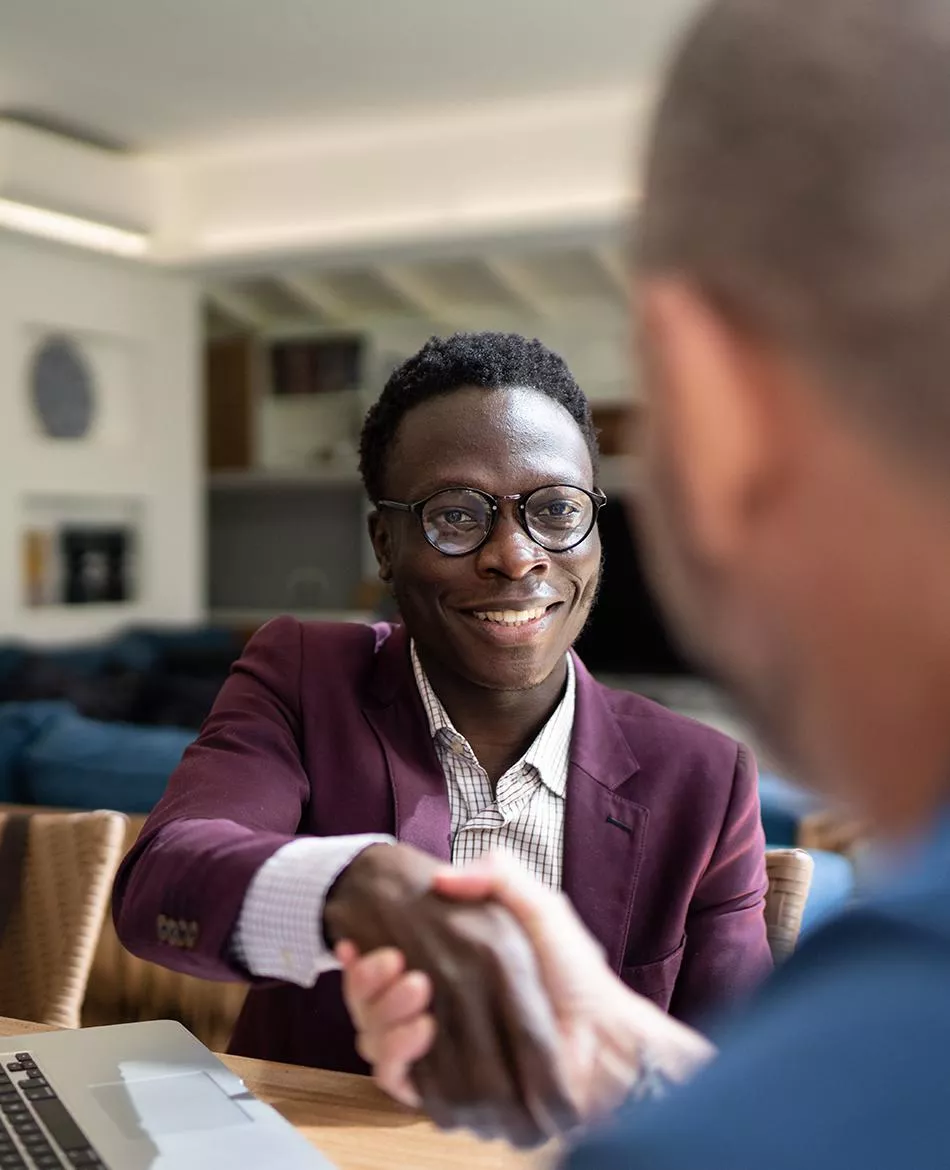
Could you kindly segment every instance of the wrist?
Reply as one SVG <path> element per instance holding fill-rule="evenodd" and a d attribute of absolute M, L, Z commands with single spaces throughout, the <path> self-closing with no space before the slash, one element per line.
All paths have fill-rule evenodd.
<path fill-rule="evenodd" d="M 594 1043 L 596 1052 L 588 1114 L 599 1114 L 613 1109 L 625 1099 L 659 1096 L 666 1086 L 687 1081 L 715 1055 L 715 1048 L 703 1035 L 669 1016 L 650 1001 L 631 991 L 618 980 L 613 979 L 611 988 L 605 991 Z"/>
<path fill-rule="evenodd" d="M 328 888 L 322 908 L 320 926 L 324 943 L 328 951 L 333 951 L 336 945 L 343 937 L 339 929 L 334 928 L 334 905 L 341 897 L 345 898 L 349 889 L 360 883 L 361 873 L 367 863 L 372 866 L 374 853 L 392 847 L 388 841 L 371 841 L 362 845 L 338 872 Z"/>

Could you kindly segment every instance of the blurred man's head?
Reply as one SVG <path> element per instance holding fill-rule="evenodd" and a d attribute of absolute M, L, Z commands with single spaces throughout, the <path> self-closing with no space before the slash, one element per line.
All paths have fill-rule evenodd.
<path fill-rule="evenodd" d="M 657 116 L 638 234 L 637 304 L 648 395 L 647 453 L 652 489 L 644 514 L 659 584 L 674 620 L 692 649 L 737 690 L 779 751 L 809 778 L 856 792 L 883 759 L 878 716 L 925 705 L 924 684 L 949 703 L 950 615 L 950 0 L 718 0 L 704 12 L 675 60 Z M 888 794 L 861 792 L 879 812 L 888 812 Z M 944 766 L 950 772 L 950 720 L 944 720 Z M 929 755 L 938 756 L 936 717 Z"/>

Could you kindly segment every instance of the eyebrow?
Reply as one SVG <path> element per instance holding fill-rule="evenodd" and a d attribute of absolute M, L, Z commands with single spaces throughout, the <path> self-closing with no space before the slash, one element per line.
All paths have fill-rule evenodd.
<path fill-rule="evenodd" d="M 421 500 L 439 491 L 455 488 L 464 488 L 482 491 L 488 494 L 501 496 L 509 493 L 497 491 L 497 482 L 491 485 L 480 477 L 473 477 L 469 480 L 459 477 L 441 477 L 437 480 L 424 481 L 423 486 L 414 490 L 411 499 Z M 534 485 L 522 486 L 517 494 L 521 494 L 541 487 L 558 485 L 573 486 L 590 490 L 595 486 L 595 477 L 579 474 L 576 468 L 571 474 L 546 473 L 538 476 Z M 590 485 L 584 483 L 588 478 L 592 479 Z"/>

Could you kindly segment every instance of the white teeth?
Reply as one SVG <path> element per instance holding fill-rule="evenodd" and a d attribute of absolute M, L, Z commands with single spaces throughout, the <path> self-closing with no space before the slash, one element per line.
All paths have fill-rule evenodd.
<path fill-rule="evenodd" d="M 546 606 L 534 609 L 521 611 L 508 610 L 488 611 L 477 611 L 473 614 L 477 619 L 486 622 L 511 626 L 520 626 L 541 618 L 546 613 Z"/>

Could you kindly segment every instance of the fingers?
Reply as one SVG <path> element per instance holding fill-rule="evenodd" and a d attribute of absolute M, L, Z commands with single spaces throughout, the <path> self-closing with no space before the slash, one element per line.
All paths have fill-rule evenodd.
<path fill-rule="evenodd" d="M 461 900 L 485 900 L 495 893 L 494 887 L 499 877 L 484 862 L 477 862 L 464 867 L 446 870 L 436 875 L 433 880 L 434 887 L 439 893 Z"/>
<path fill-rule="evenodd" d="M 570 1030 L 574 1011 L 585 985 L 597 986 L 593 974 L 603 966 L 601 949 L 562 896 L 540 885 L 506 855 L 497 855 L 470 868 L 436 876 L 436 890 L 444 896 L 483 900 L 500 904 L 513 916 L 527 937 L 558 1023 Z M 507 1056 L 513 1080 L 519 1085 L 526 1110 L 546 1137 L 570 1128 L 577 1122 L 573 1071 L 543 1038 L 558 1027 L 554 1021 L 545 1019 L 547 1004 L 521 990 L 532 985 L 532 961 L 509 985 L 509 994 L 501 996 L 501 1019 L 497 1025 L 499 1035 L 507 1037 Z M 515 1135 L 509 1130 L 508 1139 L 530 1145 L 530 1134 Z"/>
<path fill-rule="evenodd" d="M 429 978 L 421 972 L 409 972 L 393 982 L 375 998 L 363 1004 L 362 1013 L 364 1031 L 376 1034 L 384 1034 L 399 1025 L 410 1023 L 424 1014 L 428 1008 L 432 997 L 432 988 Z"/>
<path fill-rule="evenodd" d="M 359 1048 L 386 1092 L 408 1105 L 422 1105 L 443 1128 L 470 1127 L 483 1136 L 506 1135 L 518 1145 L 534 1145 L 556 1128 L 564 1109 L 551 1065 L 557 1064 L 557 1026 L 552 1019 L 543 1027 L 536 1010 L 527 1012 L 531 1025 L 519 1024 L 517 1007 L 545 997 L 534 956 L 518 908 L 533 922 L 535 902 L 558 898 L 536 887 L 509 860 L 499 859 L 465 871 L 437 870 L 431 876 L 445 896 L 436 897 L 406 879 L 404 890 L 391 872 L 379 888 L 352 887 L 350 902 L 338 898 L 337 936 L 349 940 L 336 949 L 343 969 L 344 995 L 359 1034 Z M 500 905 L 473 906 L 472 901 L 509 903 L 508 912 Z M 431 982 L 406 969 L 428 972 Z"/>
<path fill-rule="evenodd" d="M 350 940 L 341 940 L 334 948 L 334 952 L 337 959 L 344 969 L 348 967 L 359 958 L 359 952 L 355 945 Z"/>
<path fill-rule="evenodd" d="M 412 1082 L 410 1072 L 412 1066 L 430 1050 L 436 1036 L 436 1023 L 431 1015 L 423 1014 L 380 1033 L 360 1033 L 357 1045 L 360 1055 L 372 1065 L 375 1079 L 382 1089 L 395 1099 L 410 1107 L 418 1108 L 422 1101 Z"/>
<path fill-rule="evenodd" d="M 422 972 L 404 972 L 405 962 L 400 952 L 387 948 L 353 960 L 344 969 L 343 991 L 348 1009 L 358 1030 L 370 1038 L 369 1044 L 374 1046 L 376 1037 L 383 1036 L 397 1026 L 411 1022 L 424 1014 L 431 1000 L 432 988 L 429 978 Z M 365 1057 L 371 1060 L 377 1059 L 374 1053 Z"/>
<path fill-rule="evenodd" d="M 521 981 L 514 971 L 515 979 L 498 998 L 499 1033 L 509 1037 L 508 1052 L 527 1110 L 544 1138 L 552 1138 L 565 1132 L 577 1124 L 578 1116 L 570 1091 L 562 1052 L 551 1044 L 555 1031 L 554 1020 L 545 1020 L 546 1010 L 542 1001 L 521 995 Z"/>
<path fill-rule="evenodd" d="M 431 1047 L 435 1037 L 435 1021 L 426 1011 L 433 995 L 429 977 L 420 972 L 405 972 L 405 963 L 402 953 L 392 948 L 381 949 L 361 958 L 352 943 L 342 942 L 336 947 L 336 954 L 344 968 L 344 997 L 357 1031 L 357 1051 L 373 1068 L 374 1076 L 381 1088 L 395 1099 L 410 1107 L 419 1107 L 420 1100 L 410 1078 L 410 1069 Z"/>
<path fill-rule="evenodd" d="M 374 1002 L 394 984 L 404 972 L 405 961 L 401 952 L 393 948 L 382 948 L 362 957 L 358 957 L 344 964 L 343 990 L 347 1006 L 357 1028 L 362 1030 L 366 1023 L 368 1014 Z"/>
<path fill-rule="evenodd" d="M 456 906 L 447 914 L 446 908 L 433 901 L 413 924 L 420 934 L 416 943 L 423 966 L 432 972 L 437 991 L 432 1006 L 440 1028 L 432 1049 L 416 1064 L 412 1075 L 426 1111 L 440 1129 L 469 1128 L 482 1137 L 513 1136 L 524 1145 L 538 1140 L 537 1132 L 528 1116 L 505 1051 L 505 1037 L 499 1033 L 495 1003 L 499 979 L 495 960 L 482 944 L 474 943 L 458 918 L 476 914 L 479 921 L 484 910 Z"/>

